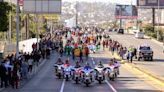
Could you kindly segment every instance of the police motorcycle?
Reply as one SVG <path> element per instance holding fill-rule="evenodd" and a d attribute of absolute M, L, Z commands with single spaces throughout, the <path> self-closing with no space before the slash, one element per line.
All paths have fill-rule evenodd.
<path fill-rule="evenodd" d="M 64 76 L 64 69 L 63 64 L 64 64 L 61 59 L 60 56 L 57 61 L 54 65 L 55 71 L 56 76 L 60 79 Z"/>
<path fill-rule="evenodd" d="M 111 65 L 107 67 L 106 68 L 105 74 L 107 75 L 108 79 L 114 81 L 116 77 L 115 70 L 114 71 L 114 67 L 115 66 Z"/>
<path fill-rule="evenodd" d="M 114 73 L 116 78 L 119 74 L 119 72 L 120 62 L 119 64 L 116 60 L 114 63 Z"/>
<path fill-rule="evenodd" d="M 82 68 L 81 67 L 79 68 L 73 68 L 72 71 L 73 71 L 72 80 L 74 80 L 77 85 L 81 80 L 82 78 Z"/>
<path fill-rule="evenodd" d="M 72 74 L 72 66 L 71 66 L 68 64 L 64 64 L 63 67 L 64 77 L 63 75 L 64 79 L 66 79 L 67 82 L 70 78 L 71 80 Z"/>
<path fill-rule="evenodd" d="M 105 79 L 105 73 L 106 69 L 101 62 L 94 68 L 96 69 L 94 69 L 96 73 L 95 74 L 95 78 L 99 83 L 100 85 Z"/>
<path fill-rule="evenodd" d="M 77 60 L 76 64 L 72 69 L 73 73 L 72 77 L 72 81 L 73 79 L 77 85 L 81 80 L 82 78 L 82 71 L 81 73 L 82 69 L 82 68 L 79 62 Z"/>
<path fill-rule="evenodd" d="M 55 73 L 56 75 L 60 80 L 64 75 L 64 71 L 63 64 L 59 65 L 60 64 L 56 64 L 54 65 L 55 69 Z"/>
<path fill-rule="evenodd" d="M 82 71 L 82 83 L 84 83 L 88 88 L 89 86 L 93 81 L 93 75 L 94 69 L 91 68 L 87 66 L 86 66 L 82 69 L 81 73 Z"/>

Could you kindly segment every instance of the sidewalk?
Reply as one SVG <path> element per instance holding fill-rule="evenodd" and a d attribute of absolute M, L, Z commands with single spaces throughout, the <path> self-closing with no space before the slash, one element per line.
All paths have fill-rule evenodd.
<path fill-rule="evenodd" d="M 19 88 L 20 88 L 33 78 L 35 75 L 45 63 L 46 61 L 46 59 L 41 59 L 38 66 L 34 65 L 33 70 L 31 74 L 28 74 L 28 79 L 23 79 L 20 81 Z M 0 92 L 8 89 L 13 89 L 10 87 L 6 87 L 8 88 L 0 88 Z"/>

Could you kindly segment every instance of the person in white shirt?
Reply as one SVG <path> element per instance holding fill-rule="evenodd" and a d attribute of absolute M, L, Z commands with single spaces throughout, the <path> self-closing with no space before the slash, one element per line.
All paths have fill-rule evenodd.
<path fill-rule="evenodd" d="M 34 60 L 30 59 L 28 61 L 28 72 L 30 72 L 31 74 L 33 67 L 33 61 Z"/>

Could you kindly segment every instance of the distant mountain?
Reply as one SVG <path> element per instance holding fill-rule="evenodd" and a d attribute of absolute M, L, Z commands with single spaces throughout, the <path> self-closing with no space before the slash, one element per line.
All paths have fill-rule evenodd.
<path fill-rule="evenodd" d="M 115 11 L 115 4 L 113 3 L 94 2 L 94 3 L 85 2 L 81 2 L 76 4 L 76 2 L 63 2 L 62 11 L 62 19 L 67 19 L 71 18 L 76 15 L 76 8 L 78 12 L 79 17 L 78 15 L 78 20 L 83 23 L 93 21 L 100 22 L 107 21 L 111 21 L 115 20 L 115 15 L 114 17 Z M 152 18 L 151 13 L 152 15 L 151 10 L 152 9 L 139 9 L 138 12 L 139 12 L 138 16 L 139 14 L 139 19 L 142 20 L 147 21 L 151 21 L 151 16 Z"/>

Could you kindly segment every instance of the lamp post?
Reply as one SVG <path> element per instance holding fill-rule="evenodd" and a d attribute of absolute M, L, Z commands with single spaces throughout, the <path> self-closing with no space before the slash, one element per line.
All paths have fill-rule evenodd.
<path fill-rule="evenodd" d="M 76 10 L 76 27 L 78 27 L 78 1 L 76 1 L 76 8 L 75 6 Z"/>

